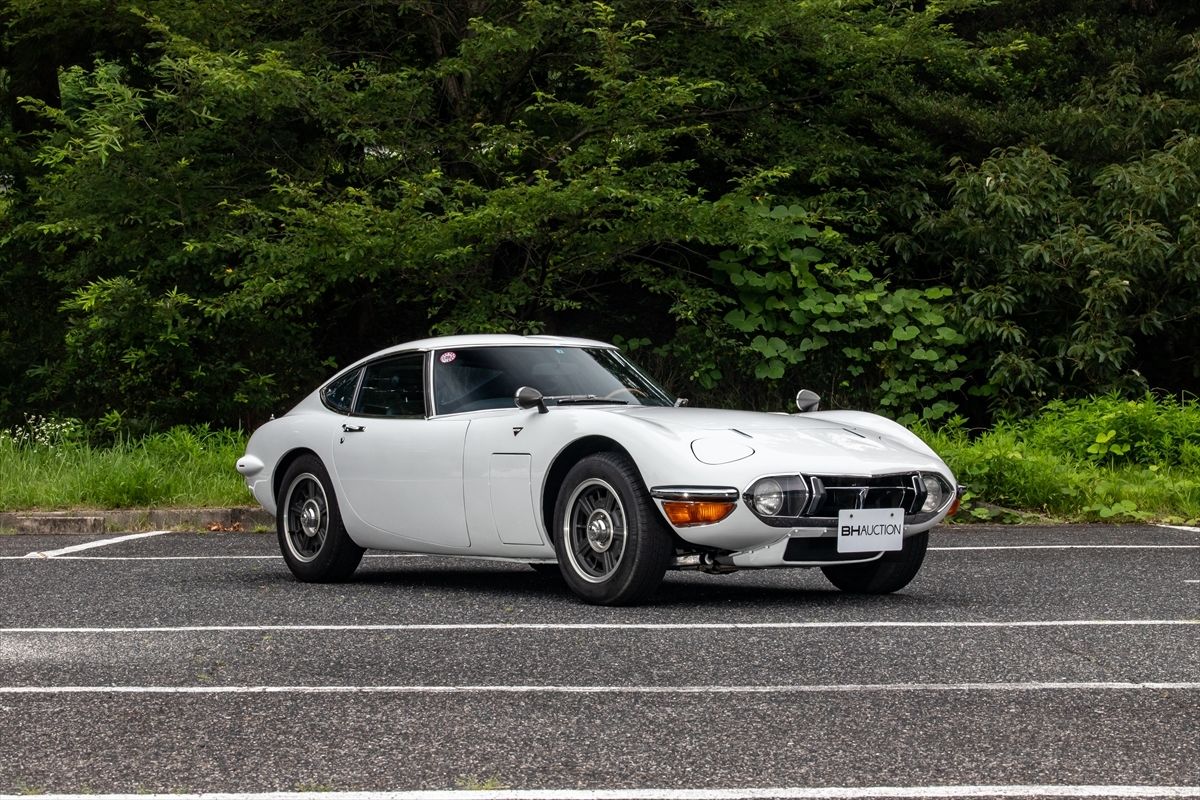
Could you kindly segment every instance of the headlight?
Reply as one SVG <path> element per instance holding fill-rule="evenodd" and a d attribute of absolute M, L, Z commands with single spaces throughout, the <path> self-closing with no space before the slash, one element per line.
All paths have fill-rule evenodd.
<path fill-rule="evenodd" d="M 934 512 L 942 508 L 948 501 L 951 490 L 945 481 L 935 474 L 927 473 L 922 473 L 922 481 L 927 494 L 920 510 L 924 513 Z"/>
<path fill-rule="evenodd" d="M 784 490 L 780 483 L 773 478 L 759 480 L 750 490 L 752 504 L 757 513 L 764 516 L 774 516 L 782 509 L 784 502 Z"/>

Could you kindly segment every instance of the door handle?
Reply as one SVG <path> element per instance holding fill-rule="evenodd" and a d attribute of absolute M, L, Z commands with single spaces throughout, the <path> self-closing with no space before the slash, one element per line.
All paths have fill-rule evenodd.
<path fill-rule="evenodd" d="M 342 431 L 345 433 L 361 432 L 365 431 L 365 426 L 361 425 L 352 426 L 346 424 L 342 424 Z"/>

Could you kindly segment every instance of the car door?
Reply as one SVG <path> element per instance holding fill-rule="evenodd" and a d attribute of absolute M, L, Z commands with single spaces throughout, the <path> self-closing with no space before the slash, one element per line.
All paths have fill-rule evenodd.
<path fill-rule="evenodd" d="M 463 452 L 467 420 L 426 417 L 425 353 L 403 353 L 365 365 L 351 412 L 334 431 L 334 468 L 346 514 L 351 515 L 368 528 L 360 539 L 381 547 L 405 548 L 432 545 L 448 548 L 466 548 L 470 545 L 463 502 Z"/>

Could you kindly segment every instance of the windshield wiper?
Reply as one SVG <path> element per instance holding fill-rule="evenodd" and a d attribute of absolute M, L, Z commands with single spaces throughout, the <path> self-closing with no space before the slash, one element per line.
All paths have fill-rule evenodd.
<path fill-rule="evenodd" d="M 546 397 L 547 400 L 555 400 L 558 405 L 581 404 L 602 404 L 627 405 L 629 401 L 620 399 L 600 397 L 596 395 L 589 394 L 585 395 L 574 395 L 554 396 Z"/>

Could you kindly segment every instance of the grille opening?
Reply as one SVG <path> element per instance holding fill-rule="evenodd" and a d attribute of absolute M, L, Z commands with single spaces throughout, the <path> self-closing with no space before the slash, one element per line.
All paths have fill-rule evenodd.
<path fill-rule="evenodd" d="M 902 508 L 908 513 L 918 512 L 924 500 L 924 487 L 917 472 L 874 477 L 811 476 L 812 498 L 804 515 L 815 517 L 836 517 L 840 510 L 895 508 Z"/>

